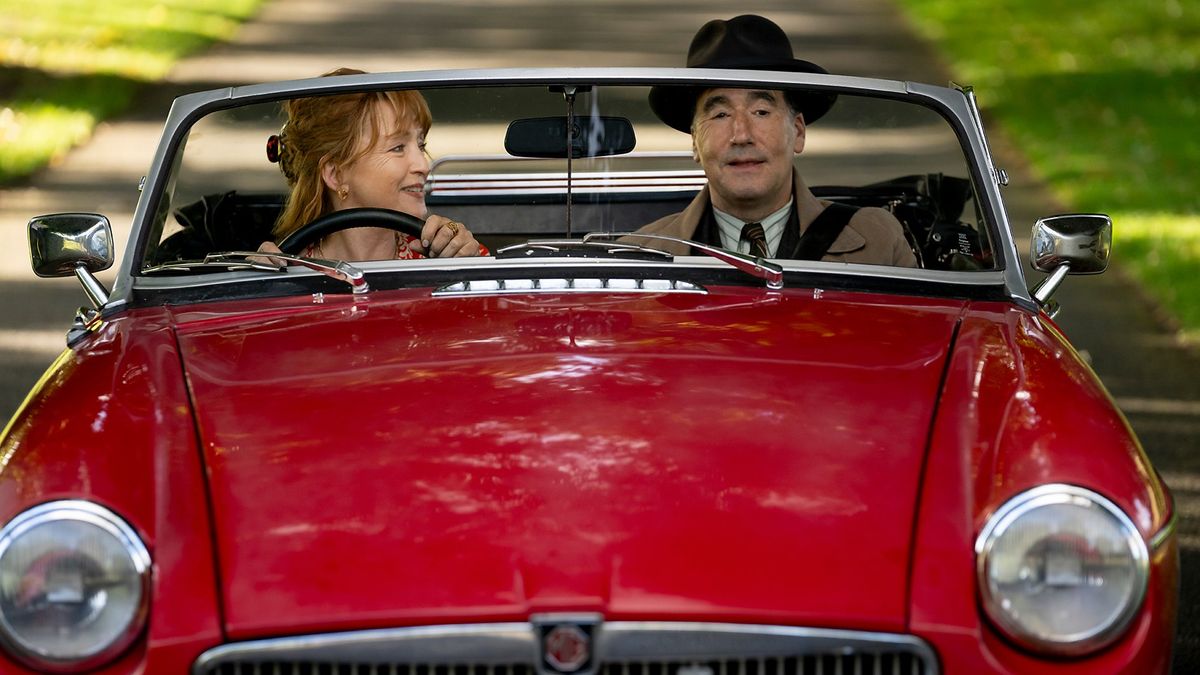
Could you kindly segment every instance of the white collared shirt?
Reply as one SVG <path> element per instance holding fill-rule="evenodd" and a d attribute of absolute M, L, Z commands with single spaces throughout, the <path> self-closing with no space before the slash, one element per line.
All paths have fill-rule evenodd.
<path fill-rule="evenodd" d="M 743 221 L 714 207 L 713 212 L 719 231 L 723 248 L 744 253 L 750 253 L 750 242 L 741 239 L 742 228 L 748 221 Z M 785 206 L 769 215 L 760 222 L 764 229 L 768 250 L 772 256 L 776 255 L 787 223 L 787 219 L 794 202 L 792 198 Z"/>

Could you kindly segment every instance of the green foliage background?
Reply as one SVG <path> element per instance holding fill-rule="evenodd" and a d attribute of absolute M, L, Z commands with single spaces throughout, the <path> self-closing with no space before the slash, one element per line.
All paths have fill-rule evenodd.
<path fill-rule="evenodd" d="M 97 123 L 127 108 L 140 84 L 161 80 L 178 59 L 216 41 L 230 39 L 242 21 L 251 16 L 264 0 L 162 0 L 157 3 L 133 0 L 0 0 L 0 184 L 28 175 L 88 137 Z"/>
<path fill-rule="evenodd" d="M 920 31 L 940 48 L 962 81 L 976 86 L 983 106 L 1000 123 L 1064 202 L 1079 211 L 1108 213 L 1114 217 L 1114 260 L 1141 279 L 1182 322 L 1192 338 L 1200 334 L 1200 184 L 1200 1 L 1179 0 L 898 0 Z"/>

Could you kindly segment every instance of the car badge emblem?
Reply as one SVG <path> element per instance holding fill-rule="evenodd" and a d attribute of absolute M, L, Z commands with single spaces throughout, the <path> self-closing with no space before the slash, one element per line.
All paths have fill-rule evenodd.
<path fill-rule="evenodd" d="M 541 631 L 542 662 L 544 671 L 549 673 L 572 674 L 591 671 L 592 655 L 592 625 L 572 623 L 543 624 Z"/>

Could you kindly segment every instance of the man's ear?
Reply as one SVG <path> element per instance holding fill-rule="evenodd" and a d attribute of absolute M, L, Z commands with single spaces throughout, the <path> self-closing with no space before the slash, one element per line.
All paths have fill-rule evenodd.
<path fill-rule="evenodd" d="M 797 113 L 794 118 L 794 126 L 796 134 L 796 138 L 794 146 L 794 154 L 801 154 L 805 146 L 806 136 L 806 127 L 802 113 Z"/>
<path fill-rule="evenodd" d="M 694 132 L 692 138 L 692 160 L 698 164 L 700 163 L 700 157 L 696 142 Z"/>

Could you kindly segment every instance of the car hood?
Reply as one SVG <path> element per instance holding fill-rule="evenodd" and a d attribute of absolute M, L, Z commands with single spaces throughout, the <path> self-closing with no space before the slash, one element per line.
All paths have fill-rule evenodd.
<path fill-rule="evenodd" d="M 247 311 L 244 303 L 194 307 L 174 313 L 208 475 L 226 629 L 231 638 L 445 621 L 518 619 L 542 611 L 597 611 L 611 618 L 741 619 L 889 630 L 903 629 L 911 536 L 921 469 L 942 371 L 963 302 L 802 290 L 778 292 L 736 288 L 702 294 L 685 293 L 431 298 L 427 292 L 376 292 L 366 301 L 342 297 L 275 300 Z"/>

